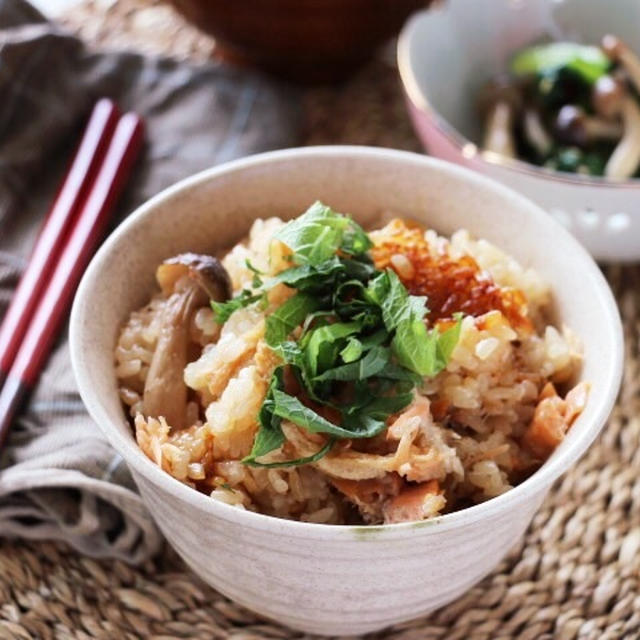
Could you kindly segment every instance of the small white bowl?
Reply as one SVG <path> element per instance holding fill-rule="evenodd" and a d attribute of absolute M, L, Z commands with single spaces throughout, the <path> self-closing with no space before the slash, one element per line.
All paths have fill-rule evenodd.
<path fill-rule="evenodd" d="M 372 631 L 419 616 L 450 602 L 491 571 L 522 535 L 553 482 L 584 453 L 608 417 L 621 381 L 622 335 L 618 311 L 606 282 L 590 256 L 562 227 L 532 203 L 508 189 L 470 171 L 416 154 L 363 147 L 319 147 L 267 153 L 210 169 L 167 189 L 139 208 L 106 241 L 87 270 L 76 297 L 71 320 L 71 354 L 80 392 L 93 418 L 131 469 L 145 502 L 166 537 L 193 570 L 222 593 L 250 609 L 302 631 L 326 634 L 354 634 Z M 144 304 L 154 289 L 154 268 L 165 258 L 184 251 L 215 252 L 235 244 L 258 217 L 297 215 L 317 198 L 369 225 L 386 209 L 419 220 L 446 235 L 463 226 L 503 248 L 553 284 L 556 315 L 584 339 L 584 367 L 579 377 L 593 384 L 588 404 L 559 448 L 539 471 L 514 489 L 487 502 L 424 522 L 370 527 L 320 525 L 284 520 L 233 508 L 187 487 L 160 470 L 138 448 L 118 396 L 112 355 L 119 328 L 132 310 Z"/>
<path fill-rule="evenodd" d="M 597 259 L 612 261 L 640 260 L 640 179 L 617 181 L 554 171 L 482 151 L 477 144 L 481 137 L 481 126 L 476 110 L 476 97 L 479 89 L 494 74 L 505 70 L 514 51 L 545 36 L 597 44 L 606 33 L 613 33 L 625 39 L 634 50 L 640 52 L 640 2 L 636 0 L 617 0 L 613 3 L 594 0 L 449 0 L 435 8 L 417 13 L 404 27 L 398 46 L 398 64 L 414 126 L 425 147 L 432 155 L 464 165 L 513 187 L 539 204 L 572 231 Z"/>

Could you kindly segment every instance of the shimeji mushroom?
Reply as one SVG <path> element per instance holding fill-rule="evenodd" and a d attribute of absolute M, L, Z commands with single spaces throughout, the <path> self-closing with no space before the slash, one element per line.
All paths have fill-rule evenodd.
<path fill-rule="evenodd" d="M 479 99 L 479 107 L 484 116 L 485 126 L 483 144 L 484 149 L 509 157 L 516 157 L 516 147 L 513 129 L 514 129 L 515 116 L 521 105 L 521 98 L 517 88 L 507 80 L 499 78 L 487 83 Z"/>
<path fill-rule="evenodd" d="M 621 81 L 611 76 L 601 76 L 594 87 L 592 102 L 596 112 L 606 118 L 621 116 L 623 125 L 623 134 L 619 142 L 609 159 L 605 167 L 605 176 L 615 178 L 627 178 L 632 176 L 637 170 L 640 165 L 640 109 L 635 99 L 628 92 Z"/>
<path fill-rule="evenodd" d="M 602 75 L 596 82 L 592 90 L 591 101 L 593 108 L 598 116 L 608 120 L 611 120 L 619 117 L 621 104 L 627 92 L 624 82 L 621 78 L 610 75 Z"/>
<path fill-rule="evenodd" d="M 640 109 L 634 98 L 628 96 L 624 98 L 621 110 L 624 127 L 624 134 L 608 161 L 605 170 L 605 176 L 619 178 L 627 178 L 632 176 L 637 170 L 640 165 Z"/>
<path fill-rule="evenodd" d="M 225 269 L 217 259 L 209 256 L 186 253 L 167 260 L 157 268 L 156 278 L 163 292 L 167 298 L 162 309 L 160 333 L 146 380 L 143 397 L 143 413 L 147 416 L 164 417 L 168 424 L 176 428 L 185 428 L 187 399 L 187 388 L 183 380 L 184 370 L 187 364 L 190 328 L 192 316 L 199 307 L 206 305 L 209 299 L 220 301 L 228 299 L 231 294 L 230 279 Z"/>
<path fill-rule="evenodd" d="M 623 67 L 636 90 L 640 91 L 640 58 L 630 49 L 626 43 L 617 37 L 612 35 L 607 35 L 602 39 L 601 48 L 612 61 L 617 62 Z"/>
<path fill-rule="evenodd" d="M 527 141 L 535 150 L 539 157 L 543 158 L 548 154 L 552 147 L 553 141 L 543 124 L 539 114 L 537 110 L 529 108 L 525 110 L 523 121 L 523 127 L 524 135 Z"/>
<path fill-rule="evenodd" d="M 563 142 L 581 147 L 585 147 L 592 142 L 600 140 L 606 140 L 619 141 L 623 134 L 623 129 L 620 122 L 587 115 L 582 108 L 572 105 L 564 105 L 558 112 L 555 123 L 555 129 L 558 136 Z"/>

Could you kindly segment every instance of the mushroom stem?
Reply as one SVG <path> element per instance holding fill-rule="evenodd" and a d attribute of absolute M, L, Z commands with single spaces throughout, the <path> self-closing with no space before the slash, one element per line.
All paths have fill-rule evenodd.
<path fill-rule="evenodd" d="M 185 290 L 172 294 L 165 304 L 162 314 L 162 321 L 158 340 L 146 379 L 143 397 L 143 411 L 146 417 L 163 417 L 171 427 L 179 429 L 186 427 L 187 388 L 183 380 L 184 370 L 187 364 L 191 316 L 198 307 L 206 303 L 206 294 L 195 285 L 188 286 Z"/>
<path fill-rule="evenodd" d="M 616 36 L 610 34 L 603 37 L 601 46 L 603 50 L 608 57 L 622 65 L 627 73 L 636 90 L 640 91 L 640 59 L 626 43 Z"/>
<path fill-rule="evenodd" d="M 636 172 L 640 164 L 640 109 L 632 96 L 626 96 L 623 100 L 621 110 L 624 128 L 624 134 L 605 166 L 605 176 L 613 178 L 629 178 Z"/>
<path fill-rule="evenodd" d="M 579 107 L 572 105 L 564 105 L 558 113 L 555 125 L 558 137 L 567 143 L 584 147 L 597 140 L 619 140 L 623 134 L 623 129 L 620 122 L 597 117 L 589 116 Z M 621 109 L 621 103 L 615 107 Z"/>
<path fill-rule="evenodd" d="M 182 254 L 162 263 L 157 269 L 156 278 L 167 298 L 162 309 L 160 333 L 146 379 L 143 397 L 143 413 L 148 417 L 163 417 L 171 427 L 180 429 L 186 426 L 186 410 L 188 393 L 184 378 L 184 370 L 188 362 L 191 319 L 198 308 L 204 306 L 210 298 L 218 301 L 227 299 L 230 295 L 231 287 L 228 273 L 215 257 L 192 254 Z"/>
<path fill-rule="evenodd" d="M 584 123 L 587 138 L 591 140 L 606 140 L 615 141 L 620 139 L 623 134 L 623 125 L 619 122 L 606 120 L 594 117 L 587 117 Z"/>
<path fill-rule="evenodd" d="M 522 107 L 522 99 L 518 89 L 509 78 L 499 76 L 487 83 L 479 95 L 478 107 L 484 118 L 485 127 L 484 131 L 483 148 L 489 151 L 508 157 L 516 157 L 516 145 L 513 131 L 516 115 Z"/>
<path fill-rule="evenodd" d="M 513 132 L 513 113 L 509 104 L 505 102 L 498 102 L 489 111 L 486 119 L 485 128 L 485 134 L 483 142 L 484 149 L 512 158 L 516 156 L 515 143 Z"/>
<path fill-rule="evenodd" d="M 535 149 L 539 156 L 543 157 L 547 155 L 553 145 L 553 140 L 544 127 L 539 114 L 535 109 L 526 109 L 524 115 L 523 127 L 525 136 L 530 145 Z"/>

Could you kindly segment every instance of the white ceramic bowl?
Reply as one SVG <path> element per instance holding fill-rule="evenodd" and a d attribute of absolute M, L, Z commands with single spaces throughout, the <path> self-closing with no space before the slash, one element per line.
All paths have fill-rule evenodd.
<path fill-rule="evenodd" d="M 640 53 L 640 2 L 636 0 L 616 0 L 612 3 L 599 0 L 449 0 L 436 8 L 417 13 L 404 27 L 398 46 L 398 63 L 414 126 L 425 146 L 432 155 L 464 165 L 507 184 L 534 200 L 566 226 L 598 259 L 614 261 L 640 260 L 640 180 L 615 181 L 547 170 L 524 162 L 481 151 L 475 144 L 481 139 L 481 126 L 475 109 L 477 92 L 490 76 L 507 69 L 508 60 L 514 51 L 546 35 L 556 38 L 597 44 L 605 33 L 616 33 Z"/>
<path fill-rule="evenodd" d="M 355 147 L 319 147 L 262 154 L 214 168 L 181 182 L 151 199 L 128 218 L 103 245 L 85 274 L 76 297 L 71 320 L 71 352 L 80 392 L 93 418 L 131 469 L 145 502 L 166 537 L 193 570 L 223 594 L 257 612 L 300 630 L 325 634 L 352 634 L 371 631 L 424 614 L 456 598 L 490 571 L 522 535 L 552 483 L 586 450 L 608 417 L 620 384 L 622 354 L 621 326 L 615 303 L 601 272 L 581 246 L 550 217 L 523 197 L 477 174 L 437 160 L 403 152 Z M 585 355 L 581 377 L 594 385 L 587 406 L 560 447 L 537 473 L 510 492 L 479 505 L 425 522 L 371 527 L 333 526 L 287 521 L 233 508 L 188 488 L 160 470 L 137 447 L 117 393 L 112 353 L 119 328 L 130 312 L 146 302 L 154 288 L 154 268 L 165 258 L 184 251 L 214 252 L 230 246 L 246 234 L 253 219 L 274 215 L 293 217 L 318 198 L 368 224 L 385 209 L 416 219 L 446 234 L 462 227 L 499 245 L 554 284 L 557 315 L 584 339 Z"/>

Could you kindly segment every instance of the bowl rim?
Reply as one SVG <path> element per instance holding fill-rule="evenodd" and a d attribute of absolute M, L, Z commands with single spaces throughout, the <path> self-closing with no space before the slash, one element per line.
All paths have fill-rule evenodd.
<path fill-rule="evenodd" d="M 406 22 L 399 36 L 396 49 L 396 60 L 401 81 L 406 96 L 411 105 L 429 119 L 435 127 L 460 153 L 465 159 L 494 166 L 533 178 L 576 186 L 585 186 L 616 189 L 640 189 L 640 178 L 632 178 L 623 180 L 599 176 L 587 176 L 580 174 L 559 171 L 535 165 L 516 158 L 509 158 L 491 151 L 483 150 L 475 143 L 464 136 L 432 105 L 422 89 L 415 72 L 415 59 L 411 54 L 411 44 L 419 35 L 420 28 L 435 12 L 447 10 L 445 5 L 417 11 Z"/>
<path fill-rule="evenodd" d="M 623 357 L 623 337 L 621 321 L 613 295 L 604 277 L 592 258 L 573 236 L 530 200 L 494 180 L 449 162 L 406 151 L 360 146 L 337 145 L 287 149 L 257 154 L 206 169 L 170 186 L 143 203 L 114 230 L 99 249 L 85 272 L 75 297 L 70 319 L 70 349 L 72 366 L 81 397 L 90 414 L 114 449 L 123 457 L 129 467 L 151 484 L 191 507 L 250 529 L 267 531 L 289 536 L 319 540 L 344 540 L 363 539 L 375 534 L 400 539 L 414 536 L 420 530 L 434 533 L 471 526 L 478 520 L 490 521 L 505 511 L 540 495 L 582 455 L 601 430 L 612 410 L 621 381 Z M 608 386 L 601 392 L 599 405 L 591 421 L 565 451 L 549 460 L 529 478 L 503 494 L 476 505 L 424 521 L 377 525 L 333 525 L 288 520 L 233 507 L 188 487 L 168 474 L 146 457 L 133 438 L 120 433 L 109 417 L 91 382 L 91 370 L 86 364 L 82 348 L 84 329 L 82 318 L 85 298 L 90 297 L 93 282 L 103 270 L 113 250 L 133 226 L 154 215 L 155 208 L 168 199 L 230 174 L 263 165 L 315 157 L 338 157 L 364 161 L 379 159 L 390 162 L 417 166 L 446 173 L 485 189 L 490 189 L 522 209 L 541 223 L 555 228 L 554 232 L 570 244 L 581 267 L 584 278 L 592 282 L 593 292 L 600 299 L 613 346 Z"/>

